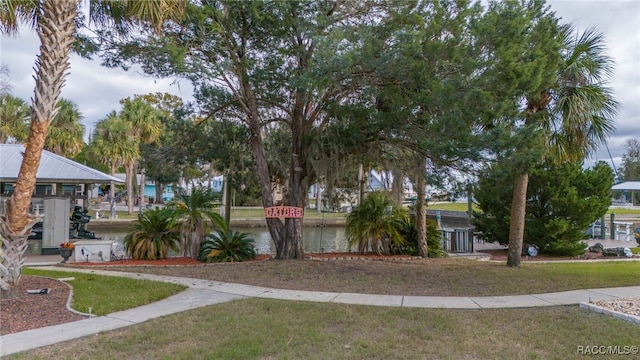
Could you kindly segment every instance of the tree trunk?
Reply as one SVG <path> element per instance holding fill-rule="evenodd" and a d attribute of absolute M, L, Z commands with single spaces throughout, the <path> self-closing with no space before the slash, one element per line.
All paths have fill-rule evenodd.
<path fill-rule="evenodd" d="M 397 207 L 402 207 L 403 203 L 404 193 L 404 187 L 403 176 L 402 172 L 396 169 L 391 172 L 393 177 L 392 182 L 392 198 L 395 203 Z"/>
<path fill-rule="evenodd" d="M 289 218 L 285 220 L 285 236 L 279 244 L 276 244 L 276 259 L 304 259 L 303 238 L 303 219 Z M 297 207 L 304 208 L 304 197 L 307 193 L 302 183 L 302 162 L 298 153 L 293 153 L 292 163 L 290 179 L 290 188 L 289 192 L 288 205 Z"/>
<path fill-rule="evenodd" d="M 25 147 L 23 159 L 12 196 L 6 203 L 6 217 L 0 218 L 0 236 L 2 240 L 2 252 L 3 270 L 0 270 L 0 284 L 8 290 L 19 283 L 24 253 L 27 247 L 27 237 L 32 226 L 37 222 L 29 213 L 32 195 L 35 188 L 36 176 L 49 127 L 57 112 L 56 106 L 69 66 L 69 54 L 73 41 L 78 0 L 72 1 L 46 1 L 42 3 L 42 12 L 35 27 L 41 43 L 40 52 L 36 61 L 36 81 L 32 106 L 30 132 Z"/>
<path fill-rule="evenodd" d="M 140 187 L 139 203 L 138 203 L 141 214 L 143 212 L 144 204 L 144 200 L 145 180 L 145 175 L 144 168 L 140 168 L 140 174 L 141 174 L 139 187 Z"/>
<path fill-rule="evenodd" d="M 258 116 L 255 101 L 249 107 L 253 109 L 252 114 L 247 121 L 249 127 L 250 139 L 250 144 L 256 168 L 256 173 L 261 191 L 263 207 L 270 207 L 274 206 L 273 195 L 271 189 L 271 182 L 267 163 L 266 154 L 263 143 L 260 126 L 260 122 Z M 276 218 L 268 218 L 266 221 L 270 235 L 274 242 L 276 248 L 283 243 L 285 237 L 284 232 L 285 227 L 282 221 Z M 246 90 L 250 93 L 250 88 Z"/>
<path fill-rule="evenodd" d="M 304 184 L 305 172 L 305 157 L 303 143 L 304 130 L 303 128 L 304 120 L 300 112 L 299 101 L 296 101 L 291 123 L 292 139 L 291 152 L 291 165 L 289 173 L 288 196 L 285 200 L 289 206 L 304 208 L 306 198 L 308 191 L 308 187 Z M 280 243 L 276 243 L 276 259 L 304 259 L 303 238 L 303 218 L 289 218 L 285 220 L 285 233 Z"/>
<path fill-rule="evenodd" d="M 7 204 L 8 231 L 13 232 L 23 230 L 28 221 L 26 216 L 29 211 L 32 195 L 35 188 L 36 176 L 49 127 L 57 112 L 56 103 L 61 91 L 69 64 L 69 54 L 73 40 L 78 1 L 45 1 L 43 4 L 42 17 L 38 19 L 37 32 L 41 42 L 40 53 L 36 62 L 37 71 L 31 117 L 31 126 L 29 136 L 26 143 L 23 159 L 15 186 L 13 195 Z"/>
<path fill-rule="evenodd" d="M 128 211 L 128 215 L 133 215 L 133 187 L 134 165 L 132 161 L 127 161 L 125 166 L 126 178 L 126 192 Z"/>
<path fill-rule="evenodd" d="M 415 223 L 417 235 L 417 242 L 419 254 L 424 258 L 428 257 L 427 233 L 426 230 L 426 210 L 425 203 L 426 173 L 425 175 L 426 167 L 426 159 L 422 159 L 419 162 L 419 168 L 416 169 L 415 191 L 417 196 L 415 209 L 416 215 Z"/>
<path fill-rule="evenodd" d="M 519 267 L 521 258 L 525 225 L 526 207 L 528 180 L 528 172 L 518 175 L 515 181 L 514 186 L 510 219 L 509 244 L 507 266 L 512 267 Z"/>
<path fill-rule="evenodd" d="M 155 201 L 156 204 L 163 204 L 163 195 L 165 187 L 165 185 L 161 183 L 162 182 L 156 180 L 155 183 L 155 192 L 156 196 Z"/>
<path fill-rule="evenodd" d="M 110 216 L 111 220 L 116 218 L 116 214 L 115 203 L 116 202 L 115 195 L 115 182 L 111 180 L 110 184 L 109 197 L 110 212 Z M 115 160 L 111 162 L 110 174 L 111 176 L 115 176 L 116 166 Z"/>
<path fill-rule="evenodd" d="M 7 228 L 8 221 L 4 216 L 0 216 L 0 238 L 2 249 L 0 252 L 0 290 L 2 290 L 2 299 L 7 298 L 12 296 L 11 290 L 18 284 L 21 277 L 21 271 L 24 261 L 24 254 L 28 246 L 27 239 L 31 229 L 34 224 L 42 219 L 41 218 L 27 214 L 27 223 L 21 231 L 17 232 L 10 232 Z"/>

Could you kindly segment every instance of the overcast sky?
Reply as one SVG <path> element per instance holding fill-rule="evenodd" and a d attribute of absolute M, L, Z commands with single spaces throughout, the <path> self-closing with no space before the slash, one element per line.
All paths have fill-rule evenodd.
<path fill-rule="evenodd" d="M 625 153 L 624 144 L 627 138 L 640 139 L 640 0 L 610 0 L 606 1 L 586 0 L 547 0 L 552 8 L 565 23 L 573 22 L 580 31 L 592 26 L 604 33 L 609 54 L 615 60 L 616 68 L 615 75 L 610 84 L 620 105 L 619 113 L 616 119 L 616 134 L 607 141 L 615 167 L 620 167 L 621 156 Z M 124 98 L 151 92 L 167 92 L 180 96 L 186 101 L 192 101 L 192 89 L 189 82 L 182 80 L 176 83 L 175 79 L 153 79 L 134 70 L 126 71 L 101 67 L 98 60 L 89 61 L 72 54 L 70 74 L 62 91 L 62 96 L 76 103 L 83 115 L 87 134 L 95 128 L 95 123 L 111 111 L 121 109 L 119 101 Z M 32 97 L 34 85 L 33 74 L 33 67 L 39 44 L 35 33 L 23 30 L 17 37 L 8 38 L 4 36 L 0 38 L 0 64 L 9 66 L 14 96 L 28 100 Z M 611 164 L 607 149 L 603 146 L 593 158 L 587 161 L 587 165 L 591 165 L 596 160 L 604 160 Z"/>

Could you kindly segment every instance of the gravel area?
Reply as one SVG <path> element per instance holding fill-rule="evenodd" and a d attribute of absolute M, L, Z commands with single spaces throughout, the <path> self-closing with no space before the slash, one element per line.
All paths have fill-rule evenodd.
<path fill-rule="evenodd" d="M 615 311 L 629 315 L 640 316 L 640 298 L 620 298 L 622 299 L 610 300 L 604 300 L 592 302 L 592 304 L 605 308 L 609 310 Z"/>

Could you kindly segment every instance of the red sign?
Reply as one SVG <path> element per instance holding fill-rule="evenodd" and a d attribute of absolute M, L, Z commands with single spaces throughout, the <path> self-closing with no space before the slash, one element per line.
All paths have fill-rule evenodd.
<path fill-rule="evenodd" d="M 303 208 L 288 206 L 277 206 L 271 207 L 264 208 L 266 218 L 303 218 L 304 213 Z"/>

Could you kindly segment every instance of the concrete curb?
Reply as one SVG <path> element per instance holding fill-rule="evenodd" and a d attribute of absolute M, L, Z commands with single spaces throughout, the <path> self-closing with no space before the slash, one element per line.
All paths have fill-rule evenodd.
<path fill-rule="evenodd" d="M 625 321 L 640 325 L 640 316 L 631 315 L 612 310 L 590 303 L 580 303 L 579 306 L 580 308 L 609 316 Z"/>

